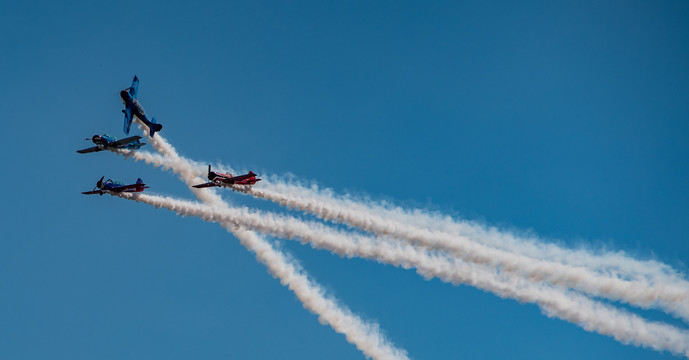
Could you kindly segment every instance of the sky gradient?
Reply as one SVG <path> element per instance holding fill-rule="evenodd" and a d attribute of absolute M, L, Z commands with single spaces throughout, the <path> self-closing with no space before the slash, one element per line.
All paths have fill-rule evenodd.
<path fill-rule="evenodd" d="M 364 2 L 234 3 L 29 1 L 0 3 L 0 110 L 5 120 L 4 189 L 0 269 L 0 357 L 10 359 L 234 358 L 357 359 L 364 356 L 341 335 L 322 325 L 230 235 L 218 225 L 110 197 L 82 196 L 102 175 L 130 183 L 142 177 L 154 193 L 193 199 L 183 183 L 170 173 L 108 153 L 80 155 L 74 151 L 90 145 L 83 139 L 102 132 L 123 138 L 120 91 L 139 75 L 139 99 L 148 113 L 165 126 L 161 132 L 181 154 L 195 160 L 224 163 L 236 169 L 289 176 L 337 191 L 390 201 L 531 234 L 563 245 L 624 251 L 640 259 L 658 259 L 686 273 L 689 256 L 689 4 L 683 1 L 648 2 L 632 1 L 524 2 Z M 541 314 L 536 306 L 503 299 L 473 288 L 425 280 L 412 271 L 358 259 L 346 259 L 291 242 L 278 241 L 319 282 L 358 315 L 378 323 L 389 339 L 415 359 L 465 358 L 470 359 L 670 359 L 673 355 L 626 345 Z M 233 204 L 279 210 L 274 205 L 227 191 L 222 196 Z M 656 311 L 640 311 L 641 315 L 686 326 Z"/>

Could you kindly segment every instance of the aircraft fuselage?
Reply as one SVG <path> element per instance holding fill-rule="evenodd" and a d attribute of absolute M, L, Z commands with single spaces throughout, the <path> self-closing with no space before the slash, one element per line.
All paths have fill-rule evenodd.
<path fill-rule="evenodd" d="M 120 93 L 122 99 L 125 104 L 125 106 L 131 108 L 132 114 L 141 120 L 145 123 L 150 123 L 149 119 L 146 116 L 144 110 L 142 106 L 138 101 L 138 100 L 133 98 L 129 92 L 123 89 Z"/>

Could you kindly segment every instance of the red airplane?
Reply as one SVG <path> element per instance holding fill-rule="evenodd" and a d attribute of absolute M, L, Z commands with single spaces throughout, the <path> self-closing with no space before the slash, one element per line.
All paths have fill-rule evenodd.
<path fill-rule="evenodd" d="M 211 165 L 209 165 L 208 176 L 209 182 L 203 184 L 193 185 L 194 188 L 202 188 L 218 186 L 230 187 L 233 185 L 245 185 L 250 186 L 261 180 L 256 178 L 257 175 L 250 170 L 248 174 L 235 176 L 229 173 L 216 173 L 211 170 Z"/>

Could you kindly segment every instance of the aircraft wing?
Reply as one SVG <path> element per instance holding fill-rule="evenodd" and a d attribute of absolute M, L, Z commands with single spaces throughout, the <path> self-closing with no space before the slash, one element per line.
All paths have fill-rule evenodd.
<path fill-rule="evenodd" d="M 127 138 L 121 139 L 108 144 L 109 147 L 114 147 L 118 148 L 123 147 L 123 146 L 138 140 L 141 139 L 141 136 L 133 136 Z"/>
<path fill-rule="evenodd" d="M 251 178 L 249 179 L 241 180 L 237 182 L 235 182 L 235 184 L 240 185 L 254 185 L 259 181 L 262 179 Z"/>
<path fill-rule="evenodd" d="M 204 188 L 217 186 L 216 184 L 212 182 L 208 182 L 203 184 L 193 185 L 194 188 Z"/>
<path fill-rule="evenodd" d="M 130 106 L 126 106 L 125 110 L 123 110 L 124 114 L 124 126 L 123 131 L 124 129 L 125 134 L 129 134 L 129 132 L 132 120 L 132 110 Z"/>
<path fill-rule="evenodd" d="M 117 192 L 122 192 L 133 189 L 141 187 L 143 188 L 147 188 L 144 183 L 140 183 L 138 184 L 133 184 L 120 186 L 112 189 L 110 189 L 110 191 Z"/>
<path fill-rule="evenodd" d="M 95 147 L 92 147 L 80 150 L 77 150 L 78 153 L 83 153 L 81 154 L 88 153 L 102 151 L 103 149 L 98 146 L 93 146 Z"/>
<path fill-rule="evenodd" d="M 135 99 L 137 98 L 138 88 L 139 80 L 137 76 L 135 75 L 132 82 L 131 86 L 129 90 L 131 96 Z"/>
<path fill-rule="evenodd" d="M 95 191 L 82 192 L 82 194 L 99 194 L 102 192 L 99 190 L 93 190 Z"/>
<path fill-rule="evenodd" d="M 253 178 L 254 178 L 258 175 L 254 174 L 243 174 L 245 175 L 241 175 L 235 176 L 227 179 L 225 180 L 235 182 L 247 180 Z"/>

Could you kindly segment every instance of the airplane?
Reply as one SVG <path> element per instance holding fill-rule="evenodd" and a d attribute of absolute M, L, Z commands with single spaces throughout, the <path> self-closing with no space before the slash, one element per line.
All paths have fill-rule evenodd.
<path fill-rule="evenodd" d="M 133 117 L 134 115 L 149 127 L 150 135 L 152 138 L 156 132 L 162 129 L 162 124 L 157 124 L 155 118 L 153 118 L 149 121 L 144 112 L 143 108 L 137 99 L 137 96 L 139 80 L 135 74 L 131 86 L 128 88 L 120 91 L 120 95 L 125 105 L 125 109 L 121 111 L 124 113 L 124 133 L 128 135 Z"/>
<path fill-rule="evenodd" d="M 86 140 L 91 140 L 96 146 L 76 151 L 79 153 L 86 153 L 97 152 L 105 150 L 125 149 L 138 150 L 142 146 L 146 144 L 139 141 L 142 136 L 134 136 L 118 140 L 117 138 L 104 134 L 102 135 L 95 135 L 91 138 L 86 138 Z"/>
<path fill-rule="evenodd" d="M 217 186 L 231 187 L 233 185 L 253 185 L 257 182 L 261 180 L 256 178 L 257 174 L 256 174 L 251 171 L 247 174 L 243 175 L 235 176 L 229 173 L 216 173 L 211 170 L 211 165 L 209 165 L 208 170 L 208 179 L 211 181 L 203 184 L 193 185 L 194 188 L 203 188 Z"/>
<path fill-rule="evenodd" d="M 102 195 L 105 193 L 111 193 L 134 192 L 141 192 L 145 189 L 149 187 L 144 184 L 141 178 L 138 178 L 135 184 L 126 185 L 118 181 L 114 181 L 111 179 L 109 179 L 104 182 L 104 175 L 97 183 L 93 190 L 86 192 L 82 192 L 82 194 L 98 194 Z"/>

